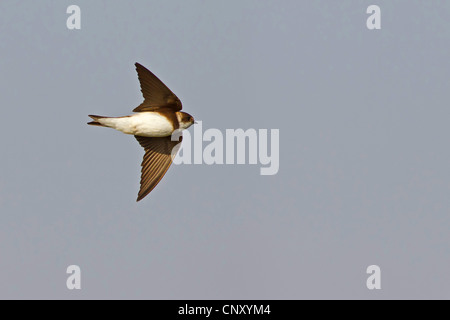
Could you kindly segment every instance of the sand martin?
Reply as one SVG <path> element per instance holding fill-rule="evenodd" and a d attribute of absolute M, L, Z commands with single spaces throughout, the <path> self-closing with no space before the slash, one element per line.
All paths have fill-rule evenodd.
<path fill-rule="evenodd" d="M 94 121 L 87 123 L 90 125 L 113 128 L 127 134 L 134 135 L 140 145 L 144 148 L 145 152 L 142 163 L 140 189 L 138 195 L 137 202 L 141 200 L 154 189 L 166 173 L 172 162 L 173 157 L 180 146 L 181 136 L 179 141 L 172 141 L 171 137 L 175 130 L 179 131 L 189 128 L 194 122 L 194 117 L 182 111 L 182 104 L 178 97 L 151 72 L 137 62 L 135 65 L 140 83 L 142 93 L 144 98 L 144 102 L 133 110 L 136 114 L 120 117 L 106 117 L 93 115 L 89 115 Z"/>

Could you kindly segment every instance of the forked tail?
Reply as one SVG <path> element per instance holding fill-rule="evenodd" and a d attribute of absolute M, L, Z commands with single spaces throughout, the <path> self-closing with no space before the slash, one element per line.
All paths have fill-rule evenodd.
<path fill-rule="evenodd" d="M 98 123 L 98 119 L 107 118 L 108 118 L 108 117 L 93 115 L 89 115 L 89 117 L 91 117 L 94 121 L 89 122 L 86 124 L 96 126 L 100 126 L 104 127 L 104 125 L 102 125 L 99 121 Z"/>

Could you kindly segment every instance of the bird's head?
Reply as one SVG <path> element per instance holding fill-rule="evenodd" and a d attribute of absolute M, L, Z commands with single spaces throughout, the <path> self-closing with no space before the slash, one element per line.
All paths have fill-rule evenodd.
<path fill-rule="evenodd" d="M 191 125 L 195 123 L 195 121 L 193 117 L 187 113 L 183 112 L 178 112 L 176 113 L 180 128 L 181 129 L 186 129 L 190 127 Z"/>

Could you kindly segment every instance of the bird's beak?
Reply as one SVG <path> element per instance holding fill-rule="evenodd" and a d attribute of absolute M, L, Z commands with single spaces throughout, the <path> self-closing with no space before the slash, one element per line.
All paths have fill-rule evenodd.
<path fill-rule="evenodd" d="M 194 124 L 198 124 L 195 120 L 194 123 Z"/>

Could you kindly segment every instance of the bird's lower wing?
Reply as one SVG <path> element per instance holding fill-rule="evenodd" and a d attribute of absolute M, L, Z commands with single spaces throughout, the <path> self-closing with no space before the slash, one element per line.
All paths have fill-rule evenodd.
<path fill-rule="evenodd" d="M 181 145 L 181 136 L 179 141 L 172 141 L 170 137 L 156 138 L 135 136 L 136 139 L 145 150 L 145 154 L 142 161 L 140 189 L 138 196 L 137 201 L 141 200 L 153 190 L 163 177 L 172 163 L 173 158 Z"/>

